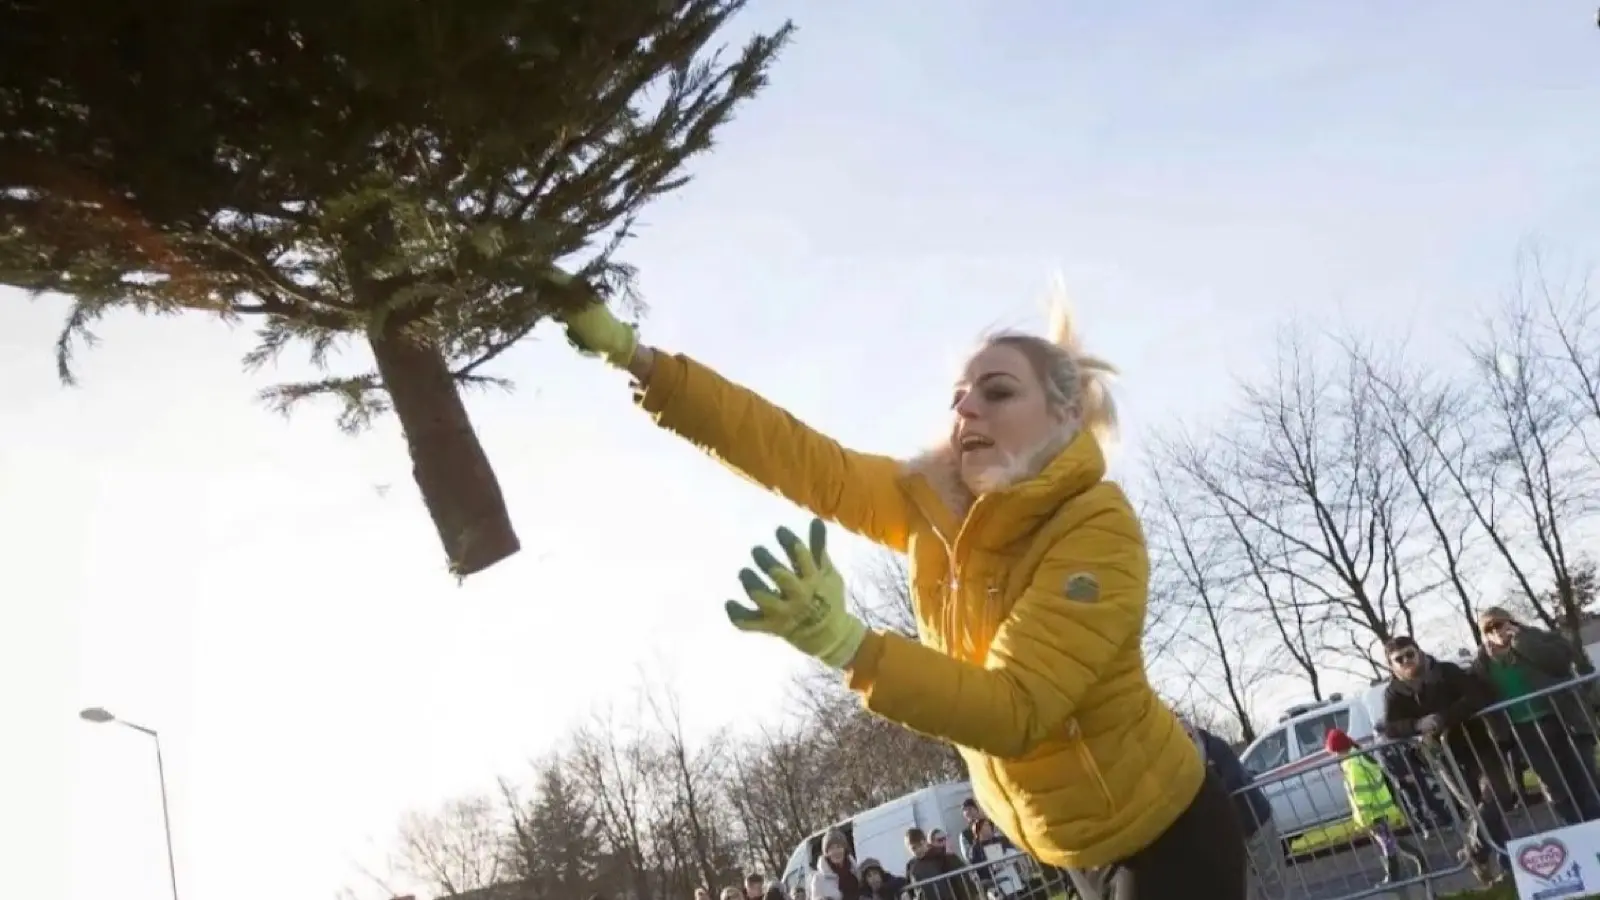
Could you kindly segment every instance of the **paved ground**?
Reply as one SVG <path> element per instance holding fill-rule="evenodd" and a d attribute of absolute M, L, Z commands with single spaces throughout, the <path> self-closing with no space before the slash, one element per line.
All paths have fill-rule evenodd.
<path fill-rule="evenodd" d="M 1277 900 L 1341 900 L 1357 897 L 1379 885 L 1383 876 L 1381 858 L 1375 847 L 1366 842 L 1329 849 L 1291 861 L 1286 872 L 1286 893 Z M 1438 873 L 1432 884 L 1436 893 L 1445 894 L 1480 887 L 1470 870 L 1462 869 L 1456 855 L 1463 845 L 1457 828 L 1425 837 L 1419 834 L 1401 836 L 1424 854 L 1429 873 Z M 1520 810 L 1507 817 L 1512 835 L 1526 835 L 1553 827 L 1548 810 L 1541 804 L 1531 810 Z M 1420 885 L 1410 889 L 1410 897 L 1422 899 L 1425 895 Z M 1400 896 L 1397 892 L 1380 892 L 1366 895 L 1376 897 Z"/>
<path fill-rule="evenodd" d="M 1314 857 L 1301 857 L 1291 861 L 1286 871 L 1286 890 L 1280 900 L 1337 900 L 1362 896 L 1401 896 L 1396 892 L 1367 893 L 1378 886 L 1383 878 L 1382 860 L 1374 846 L 1363 845 L 1319 853 Z M 1448 893 L 1478 887 L 1470 871 L 1455 871 L 1460 865 L 1455 855 L 1461 844 L 1459 839 L 1445 839 L 1435 836 L 1427 839 L 1409 837 L 1422 852 L 1429 873 L 1440 873 L 1433 881 L 1436 893 Z M 1419 885 L 1410 889 L 1410 896 L 1420 898 L 1425 894 Z M 1403 875 L 1412 875 L 1415 870 L 1402 870 Z"/>

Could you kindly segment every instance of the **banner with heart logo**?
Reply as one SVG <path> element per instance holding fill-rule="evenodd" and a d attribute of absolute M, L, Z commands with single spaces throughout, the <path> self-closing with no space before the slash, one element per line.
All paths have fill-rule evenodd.
<path fill-rule="evenodd" d="M 1517 854 L 1517 863 L 1522 869 L 1543 879 L 1550 879 L 1562 869 L 1568 858 L 1568 853 L 1564 844 L 1554 839 L 1546 839 L 1540 842 L 1527 844 Z"/>
<path fill-rule="evenodd" d="M 1600 869 L 1600 822 L 1591 822 L 1580 825 L 1562 828 L 1511 841 L 1507 849 L 1518 894 L 1521 900 L 1576 900 L 1595 892 L 1589 885 L 1594 873 Z"/>

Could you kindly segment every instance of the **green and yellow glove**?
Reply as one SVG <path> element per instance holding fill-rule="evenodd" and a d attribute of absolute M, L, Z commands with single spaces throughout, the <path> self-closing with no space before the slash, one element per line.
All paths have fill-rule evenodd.
<path fill-rule="evenodd" d="M 568 341 L 581 352 L 600 357 L 617 368 L 626 368 L 632 361 L 638 347 L 638 338 L 634 327 L 617 319 L 603 302 L 596 300 L 572 312 L 561 315 Z M 577 280 L 563 272 L 558 272 L 551 278 L 559 286 L 572 286 Z"/>
<path fill-rule="evenodd" d="M 785 567 L 762 546 L 751 551 L 756 567 L 771 580 L 770 584 L 751 569 L 740 570 L 739 579 L 754 608 L 730 600 L 725 604 L 726 613 L 733 625 L 743 631 L 766 633 L 783 639 L 797 649 L 836 669 L 844 669 L 854 658 L 866 634 L 866 625 L 847 610 L 844 581 L 825 553 L 826 528 L 819 518 L 811 522 L 809 548 L 785 527 L 777 530 L 777 541 L 789 557 L 790 567 Z"/>

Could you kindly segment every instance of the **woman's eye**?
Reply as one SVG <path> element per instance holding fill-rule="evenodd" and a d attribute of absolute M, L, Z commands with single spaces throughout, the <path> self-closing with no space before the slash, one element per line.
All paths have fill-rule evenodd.
<path fill-rule="evenodd" d="M 958 407 L 966 395 L 966 391 L 959 391 L 954 394 L 951 402 L 950 407 L 953 410 Z"/>
<path fill-rule="evenodd" d="M 991 388 L 984 391 L 984 398 L 987 402 L 994 403 L 998 403 L 1003 402 L 1012 396 L 1012 391 L 1006 388 Z"/>

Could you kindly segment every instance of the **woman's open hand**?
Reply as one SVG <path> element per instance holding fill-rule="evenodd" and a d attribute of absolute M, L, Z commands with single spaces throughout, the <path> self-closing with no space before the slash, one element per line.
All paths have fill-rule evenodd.
<path fill-rule="evenodd" d="M 809 546 L 784 527 L 777 530 L 777 539 L 791 563 L 785 568 L 764 546 L 753 549 L 752 558 L 766 580 L 751 569 L 740 570 L 740 581 L 754 608 L 729 600 L 724 607 L 731 622 L 741 630 L 767 633 L 784 639 L 797 649 L 836 669 L 845 669 L 854 658 L 867 631 L 864 623 L 847 609 L 844 581 L 826 555 L 826 527 L 819 518 L 811 522 Z"/>

